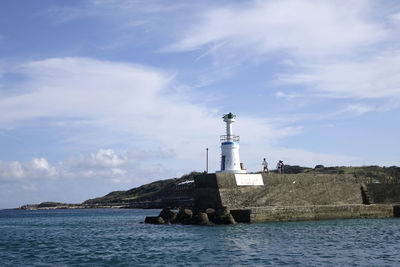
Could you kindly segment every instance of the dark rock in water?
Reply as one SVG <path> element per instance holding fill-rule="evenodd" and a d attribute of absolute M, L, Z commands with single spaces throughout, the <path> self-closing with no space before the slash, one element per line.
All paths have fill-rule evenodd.
<path fill-rule="evenodd" d="M 175 212 L 171 212 L 173 213 L 172 217 L 168 220 L 167 221 L 172 223 L 176 223 L 177 221 L 177 215 L 179 215 Z"/>
<path fill-rule="evenodd" d="M 230 212 L 234 218 L 236 222 L 244 222 L 249 223 L 250 221 L 250 216 L 251 212 L 250 209 L 243 209 L 239 210 L 231 210 L 231 212 Z"/>
<path fill-rule="evenodd" d="M 180 223 L 184 224 L 199 225 L 211 225 L 215 224 L 213 223 L 209 220 L 208 215 L 204 212 L 199 212 L 195 214 L 189 219 L 189 218 Z"/>
<path fill-rule="evenodd" d="M 193 216 L 193 214 L 192 210 L 188 209 L 180 209 L 177 216 L 177 221 L 180 223 L 186 224 L 190 224 Z"/>
<path fill-rule="evenodd" d="M 177 217 L 177 213 L 170 210 L 171 209 L 165 208 L 160 212 L 159 217 L 161 217 L 165 222 L 174 223 Z"/>
<path fill-rule="evenodd" d="M 200 225 L 206 225 L 210 224 L 210 222 L 207 214 L 202 212 L 198 213 L 197 215 L 199 222 Z"/>
<path fill-rule="evenodd" d="M 233 214 L 229 214 L 225 216 L 224 219 L 225 224 L 236 224 L 236 222 L 233 216 L 231 215 Z"/>
<path fill-rule="evenodd" d="M 159 216 L 147 216 L 144 223 L 159 224 L 166 224 L 179 223 L 189 225 L 189 224 L 196 225 L 202 225 L 225 224 L 236 224 L 234 217 L 230 213 L 229 209 L 224 207 L 216 211 L 212 208 L 208 208 L 205 212 L 196 211 L 195 215 L 191 209 L 183 208 L 179 209 L 178 213 L 174 212 L 169 209 L 165 208 L 160 212 Z"/>
<path fill-rule="evenodd" d="M 207 208 L 205 212 L 209 215 L 210 214 L 214 214 L 215 212 L 216 211 L 212 208 Z"/>
<path fill-rule="evenodd" d="M 220 216 L 218 217 L 230 214 L 230 210 L 226 207 L 222 207 L 220 208 L 217 210 L 216 210 L 215 214 L 216 212 L 216 216 Z"/>
<path fill-rule="evenodd" d="M 215 210 L 211 208 L 207 208 L 205 212 L 207 214 L 209 221 L 214 221 L 216 215 Z"/>
<path fill-rule="evenodd" d="M 400 205 L 394 205 L 393 207 L 394 213 L 394 217 L 400 217 Z"/>
<path fill-rule="evenodd" d="M 154 224 L 163 224 L 166 222 L 159 216 L 146 216 L 145 221 L 145 223 Z"/>
<path fill-rule="evenodd" d="M 236 224 L 236 223 L 232 215 L 230 214 L 225 214 L 221 216 L 216 216 L 214 220 L 214 223 L 219 224 Z"/>
<path fill-rule="evenodd" d="M 183 209 L 183 214 L 184 212 L 185 216 L 192 217 L 193 215 L 193 214 L 192 210 L 188 209 Z"/>
<path fill-rule="evenodd" d="M 195 214 L 191 219 L 188 219 L 181 223 L 185 224 L 194 225 L 199 225 L 200 223 L 200 219 L 198 215 L 199 214 Z"/>

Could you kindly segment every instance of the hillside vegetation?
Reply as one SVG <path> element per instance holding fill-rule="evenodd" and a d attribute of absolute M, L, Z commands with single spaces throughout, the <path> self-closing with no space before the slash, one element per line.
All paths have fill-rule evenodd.
<path fill-rule="evenodd" d="M 285 168 L 285 173 L 289 173 L 293 174 L 300 173 L 308 173 L 331 174 L 350 174 L 354 176 L 357 181 L 367 183 L 384 183 L 388 184 L 395 183 L 400 183 L 400 167 L 395 166 L 387 167 L 372 166 L 350 167 L 339 166 L 337 167 L 325 167 L 322 165 L 318 165 L 313 168 L 302 167 L 295 165 L 294 166 L 286 165 Z"/>
<path fill-rule="evenodd" d="M 167 197 L 172 196 L 176 194 L 176 187 L 179 183 L 195 179 L 193 177 L 201 173 L 196 172 L 192 172 L 192 173 L 185 175 L 180 178 L 174 178 L 156 181 L 142 186 L 125 191 L 114 191 L 102 197 L 87 200 L 82 204 L 87 204 L 89 205 L 94 204 L 117 203 L 148 202 L 159 201 Z"/>

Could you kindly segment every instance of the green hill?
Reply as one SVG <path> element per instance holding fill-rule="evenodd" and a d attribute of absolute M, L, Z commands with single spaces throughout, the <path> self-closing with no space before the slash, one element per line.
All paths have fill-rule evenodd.
<path fill-rule="evenodd" d="M 102 197 L 87 200 L 82 203 L 88 205 L 99 204 L 124 203 L 152 202 L 157 202 L 172 196 L 176 196 L 176 186 L 180 183 L 195 179 L 193 177 L 201 173 L 196 172 L 192 172 L 192 173 L 185 175 L 180 178 L 174 178 L 156 181 L 142 186 L 125 191 L 114 191 Z"/>

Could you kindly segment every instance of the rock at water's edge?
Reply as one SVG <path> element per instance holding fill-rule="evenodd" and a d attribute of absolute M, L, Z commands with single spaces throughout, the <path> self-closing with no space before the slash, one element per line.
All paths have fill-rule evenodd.
<path fill-rule="evenodd" d="M 164 219 L 159 216 L 146 216 L 145 221 L 145 223 L 154 224 L 163 224 L 165 223 Z"/>
<path fill-rule="evenodd" d="M 159 217 L 161 217 L 165 222 L 170 223 L 174 223 L 176 221 L 177 217 L 177 213 L 170 210 L 171 209 L 165 208 L 160 212 Z"/>

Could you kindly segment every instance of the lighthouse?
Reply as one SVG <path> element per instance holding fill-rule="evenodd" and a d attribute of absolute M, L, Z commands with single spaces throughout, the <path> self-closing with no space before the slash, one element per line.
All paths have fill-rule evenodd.
<path fill-rule="evenodd" d="M 223 120 L 226 124 L 226 135 L 221 135 L 220 139 L 221 143 L 221 170 L 218 172 L 233 173 L 246 173 L 246 170 L 243 170 L 241 166 L 239 154 L 239 135 L 233 135 L 232 129 L 232 125 L 236 120 L 236 115 L 230 113 L 222 115 Z"/>

